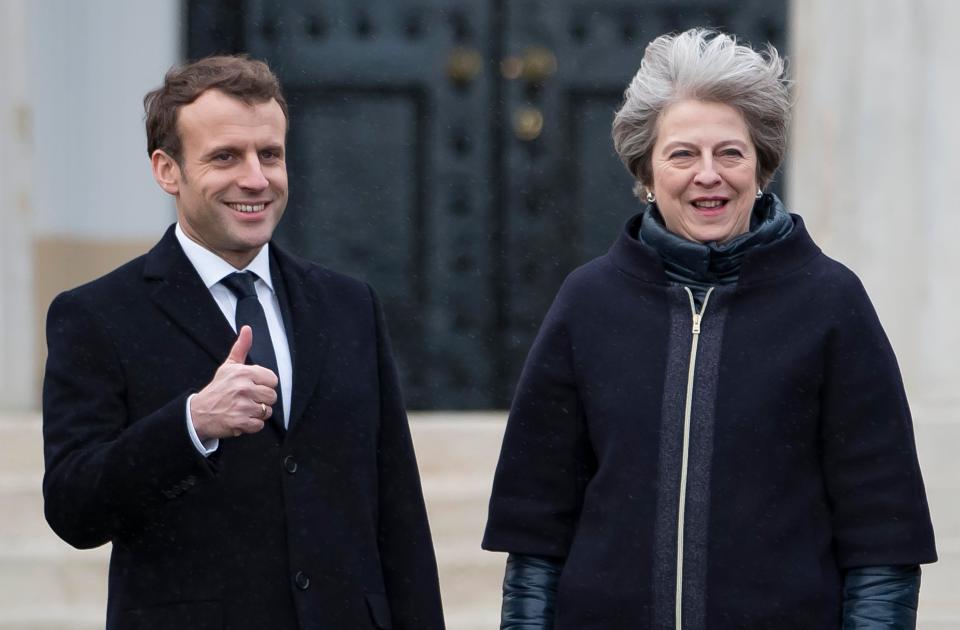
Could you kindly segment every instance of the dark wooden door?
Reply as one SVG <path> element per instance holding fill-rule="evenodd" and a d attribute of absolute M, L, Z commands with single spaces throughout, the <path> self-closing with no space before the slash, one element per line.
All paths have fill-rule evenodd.
<path fill-rule="evenodd" d="M 245 52 L 269 62 L 282 80 L 292 116 L 289 141 L 290 205 L 276 237 L 299 254 L 370 282 L 383 299 L 409 407 L 475 409 L 507 406 L 531 340 L 562 279 L 572 268 L 606 251 L 625 220 L 639 209 L 630 178 L 613 154 L 609 127 L 625 86 L 638 67 L 645 44 L 659 34 L 696 25 L 715 25 L 756 43 L 770 41 L 784 50 L 786 1 L 734 0 L 615 1 L 531 0 L 442 0 L 233 1 L 192 0 L 189 4 L 189 51 L 191 58 L 215 52 Z"/>

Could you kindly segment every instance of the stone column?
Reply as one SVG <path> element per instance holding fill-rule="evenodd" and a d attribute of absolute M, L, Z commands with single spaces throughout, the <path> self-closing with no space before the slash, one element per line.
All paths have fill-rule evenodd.
<path fill-rule="evenodd" d="M 960 402 L 960 327 L 957 322 L 960 309 L 960 211 L 954 198 L 960 181 L 960 117 L 956 114 L 960 95 L 960 77 L 954 65 L 956 25 L 960 19 L 960 4 L 949 0 L 806 0 L 792 2 L 792 59 L 796 102 L 788 186 L 789 206 L 802 215 L 824 251 L 853 268 L 866 285 L 897 353 L 918 420 L 957 419 Z"/>
<path fill-rule="evenodd" d="M 805 218 L 815 238 L 829 255 L 851 266 L 865 283 L 898 356 L 913 410 L 916 439 L 941 561 L 924 567 L 917 627 L 933 629 L 960 628 L 960 598 L 955 587 L 960 577 L 960 510 L 956 501 L 960 480 L 956 454 L 960 438 L 960 323 L 960 246 L 960 206 L 955 199 L 960 181 L 960 76 L 953 61 L 960 3 L 949 0 L 795 0 L 792 4 L 792 60 L 797 89 L 788 185 L 788 204 Z"/>
<path fill-rule="evenodd" d="M 32 199 L 30 187 L 32 152 L 31 109 L 27 101 L 26 68 L 26 0 L 6 0 L 0 3 L 0 57 L 3 61 L 3 85 L 0 91 L 0 410 L 22 410 L 32 407 L 35 397 L 34 325 L 32 291 Z"/>
<path fill-rule="evenodd" d="M 118 2 L 114 0 L 15 0 L 25 7 L 28 37 L 28 85 L 34 109 L 34 145 L 33 282 L 32 311 L 36 330 L 29 353 L 37 357 L 33 380 L 40 381 L 45 353 L 45 341 L 42 328 L 49 303 L 57 293 L 93 279 L 147 250 L 176 218 L 173 202 L 153 181 L 146 149 L 142 100 L 146 92 L 160 84 L 167 69 L 179 60 L 183 23 L 180 2 Z"/>

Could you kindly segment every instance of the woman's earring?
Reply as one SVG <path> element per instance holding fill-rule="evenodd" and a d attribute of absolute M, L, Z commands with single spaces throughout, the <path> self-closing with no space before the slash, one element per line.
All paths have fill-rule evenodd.
<path fill-rule="evenodd" d="M 763 197 L 763 193 L 762 189 L 758 188 L 758 190 L 756 196 L 757 199 L 761 199 Z"/>
<path fill-rule="evenodd" d="M 656 202 L 655 201 L 655 197 L 651 190 L 650 192 L 648 189 L 646 196 L 646 201 L 651 204 Z"/>

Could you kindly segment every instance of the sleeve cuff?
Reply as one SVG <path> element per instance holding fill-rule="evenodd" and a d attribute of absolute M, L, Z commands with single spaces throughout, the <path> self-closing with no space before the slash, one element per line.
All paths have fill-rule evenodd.
<path fill-rule="evenodd" d="M 187 430 L 193 444 L 197 450 L 202 456 L 207 457 L 216 451 L 219 446 L 219 438 L 213 438 L 205 441 L 201 441 L 198 436 L 194 425 L 192 419 L 190 408 L 190 404 L 193 397 L 197 394 L 193 394 L 187 397 L 185 412 Z"/>

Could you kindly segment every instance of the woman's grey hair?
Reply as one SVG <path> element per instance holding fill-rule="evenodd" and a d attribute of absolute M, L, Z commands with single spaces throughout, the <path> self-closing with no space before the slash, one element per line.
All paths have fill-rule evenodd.
<path fill-rule="evenodd" d="M 738 110 L 744 118 L 757 151 L 757 181 L 764 188 L 772 179 L 784 156 L 791 104 L 783 59 L 772 45 L 768 44 L 764 55 L 738 42 L 735 37 L 709 29 L 695 28 L 678 34 L 661 35 L 647 46 L 639 69 L 624 94 L 624 102 L 614 118 L 612 133 L 615 149 L 624 164 L 637 181 L 634 192 L 642 198 L 645 187 L 652 184 L 651 156 L 657 135 L 659 117 L 664 110 L 675 102 L 690 99 L 724 103 Z"/>

